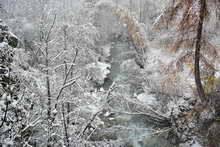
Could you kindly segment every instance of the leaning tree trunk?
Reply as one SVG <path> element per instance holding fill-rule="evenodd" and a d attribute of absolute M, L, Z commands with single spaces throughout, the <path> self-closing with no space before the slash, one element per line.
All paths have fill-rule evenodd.
<path fill-rule="evenodd" d="M 203 106 L 207 107 L 208 101 L 208 100 L 205 93 L 204 89 L 202 85 L 200 74 L 200 64 L 199 66 L 200 58 L 200 52 L 202 41 L 202 36 L 203 26 L 206 9 L 206 0 L 200 0 L 200 5 L 199 20 L 197 30 L 196 44 L 195 55 L 195 80 L 198 94 L 201 101 L 203 105 Z M 213 121 L 210 121 L 213 123 L 204 122 L 207 128 L 206 132 L 207 130 L 208 135 L 206 136 L 208 140 L 206 147 L 219 147 L 218 144 L 218 143 L 215 138 L 219 138 L 218 137 L 214 135 L 209 135 L 212 134 L 216 134 L 213 132 L 216 132 L 216 129 L 215 129 L 211 131 L 212 126 L 214 126 Z M 209 105 L 208 107 L 210 107 Z M 211 114 L 211 111 L 210 112 Z"/>
<path fill-rule="evenodd" d="M 207 100 L 206 101 L 206 97 L 202 84 L 200 74 L 200 52 L 202 40 L 202 38 L 203 24 L 205 15 L 206 1 L 207 0 L 200 0 L 200 5 L 199 20 L 197 30 L 196 42 L 195 57 L 195 65 L 194 69 L 195 73 L 195 81 L 197 89 L 198 94 L 200 99 L 203 104 L 205 104 Z"/>

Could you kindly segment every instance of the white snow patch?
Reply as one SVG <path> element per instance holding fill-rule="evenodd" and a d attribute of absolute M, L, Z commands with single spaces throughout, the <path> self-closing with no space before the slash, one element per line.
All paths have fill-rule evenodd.
<path fill-rule="evenodd" d="M 106 117 L 108 117 L 111 113 L 108 111 L 103 115 Z"/>
<path fill-rule="evenodd" d="M 142 93 L 138 95 L 137 94 L 137 99 L 142 102 L 143 102 L 148 105 L 154 105 L 156 103 L 156 99 L 153 95 L 146 93 Z"/>
<path fill-rule="evenodd" d="M 101 85 L 102 84 L 104 83 L 104 79 L 106 79 L 108 74 L 110 73 L 110 71 L 111 65 L 106 63 L 98 62 L 94 63 L 88 65 L 88 69 L 91 71 L 92 81 L 93 81 Z"/>
<path fill-rule="evenodd" d="M 200 145 L 196 140 L 195 143 L 191 145 L 187 143 L 179 145 L 181 146 L 179 147 L 202 147 L 202 145 Z"/>
<path fill-rule="evenodd" d="M 95 7 L 104 7 L 113 8 L 115 5 L 113 1 L 111 0 L 102 0 L 98 1 L 95 5 Z"/>
<path fill-rule="evenodd" d="M 217 70 L 215 74 L 216 78 L 220 78 L 220 65 L 218 63 L 215 68 Z"/>
<path fill-rule="evenodd" d="M 194 142 L 196 143 L 191 146 L 193 147 L 202 147 L 198 142 Z"/>
<path fill-rule="evenodd" d="M 107 44 L 101 47 L 103 49 L 103 53 L 104 57 L 109 57 L 110 56 L 111 46 L 112 48 L 111 44 Z"/>
<path fill-rule="evenodd" d="M 53 115 L 56 115 L 57 113 L 57 109 L 54 109 L 52 112 Z"/>
<path fill-rule="evenodd" d="M 86 112 L 89 112 L 93 114 L 94 114 L 100 111 L 100 108 L 95 105 L 91 104 L 92 105 L 86 105 L 88 106 L 81 107 L 81 111 L 82 110 Z"/>
<path fill-rule="evenodd" d="M 1 44 L 0 42 L 0 48 L 2 48 L 6 46 L 8 44 L 6 42 L 2 42 Z"/>

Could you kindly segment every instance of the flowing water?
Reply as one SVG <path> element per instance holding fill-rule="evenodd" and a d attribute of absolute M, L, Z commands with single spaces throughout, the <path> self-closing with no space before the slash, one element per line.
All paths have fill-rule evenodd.
<path fill-rule="evenodd" d="M 119 132 L 119 137 L 127 142 L 126 147 L 171 147 L 166 141 L 157 137 L 152 137 L 151 126 L 151 125 L 147 123 L 143 116 L 131 116 L 122 114 L 117 118 L 119 122 L 120 121 L 126 121 L 125 126 L 124 124 L 125 129 L 120 134 Z M 110 56 L 111 64 L 111 72 L 103 85 L 105 89 L 108 89 L 112 82 L 118 78 L 125 76 L 126 73 L 122 72 L 120 67 L 124 59 L 122 59 L 124 53 L 130 52 L 134 51 L 133 50 L 130 46 L 129 42 L 125 41 L 118 41 L 113 43 L 110 53 L 111 53 L 111 58 Z M 134 93 L 128 93 L 131 95 Z M 134 56 L 132 57 L 130 58 L 134 58 Z"/>

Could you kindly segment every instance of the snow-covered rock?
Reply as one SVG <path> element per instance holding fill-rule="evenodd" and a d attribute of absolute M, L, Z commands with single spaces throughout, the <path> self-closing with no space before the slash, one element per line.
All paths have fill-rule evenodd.
<path fill-rule="evenodd" d="M 95 82 L 96 84 L 101 85 L 105 82 L 104 81 L 107 77 L 107 76 L 110 72 L 111 65 L 106 63 L 98 62 L 90 64 L 89 63 L 88 68 L 89 69 L 91 76 L 91 81 Z"/>
<path fill-rule="evenodd" d="M 137 94 L 137 99 L 147 105 L 152 105 L 156 104 L 157 101 L 155 97 L 154 96 L 154 95 L 146 93 L 142 93 L 138 95 Z"/>
<path fill-rule="evenodd" d="M 102 49 L 103 56 L 106 58 L 110 56 L 110 52 L 112 45 L 111 44 L 107 44 L 101 47 Z"/>

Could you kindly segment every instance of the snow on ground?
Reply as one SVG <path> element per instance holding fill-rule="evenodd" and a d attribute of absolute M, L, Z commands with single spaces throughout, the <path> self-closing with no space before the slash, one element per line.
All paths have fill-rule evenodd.
<path fill-rule="evenodd" d="M 102 48 L 104 57 L 106 58 L 110 56 L 110 52 L 112 45 L 111 44 L 107 44 L 101 47 Z"/>
<path fill-rule="evenodd" d="M 138 95 L 137 94 L 137 99 L 147 105 L 153 105 L 157 103 L 156 98 L 151 94 L 146 93 L 142 93 Z"/>
<path fill-rule="evenodd" d="M 196 140 L 195 143 L 191 145 L 187 144 L 181 144 L 180 147 L 202 147 L 202 145 L 200 145 Z"/>

